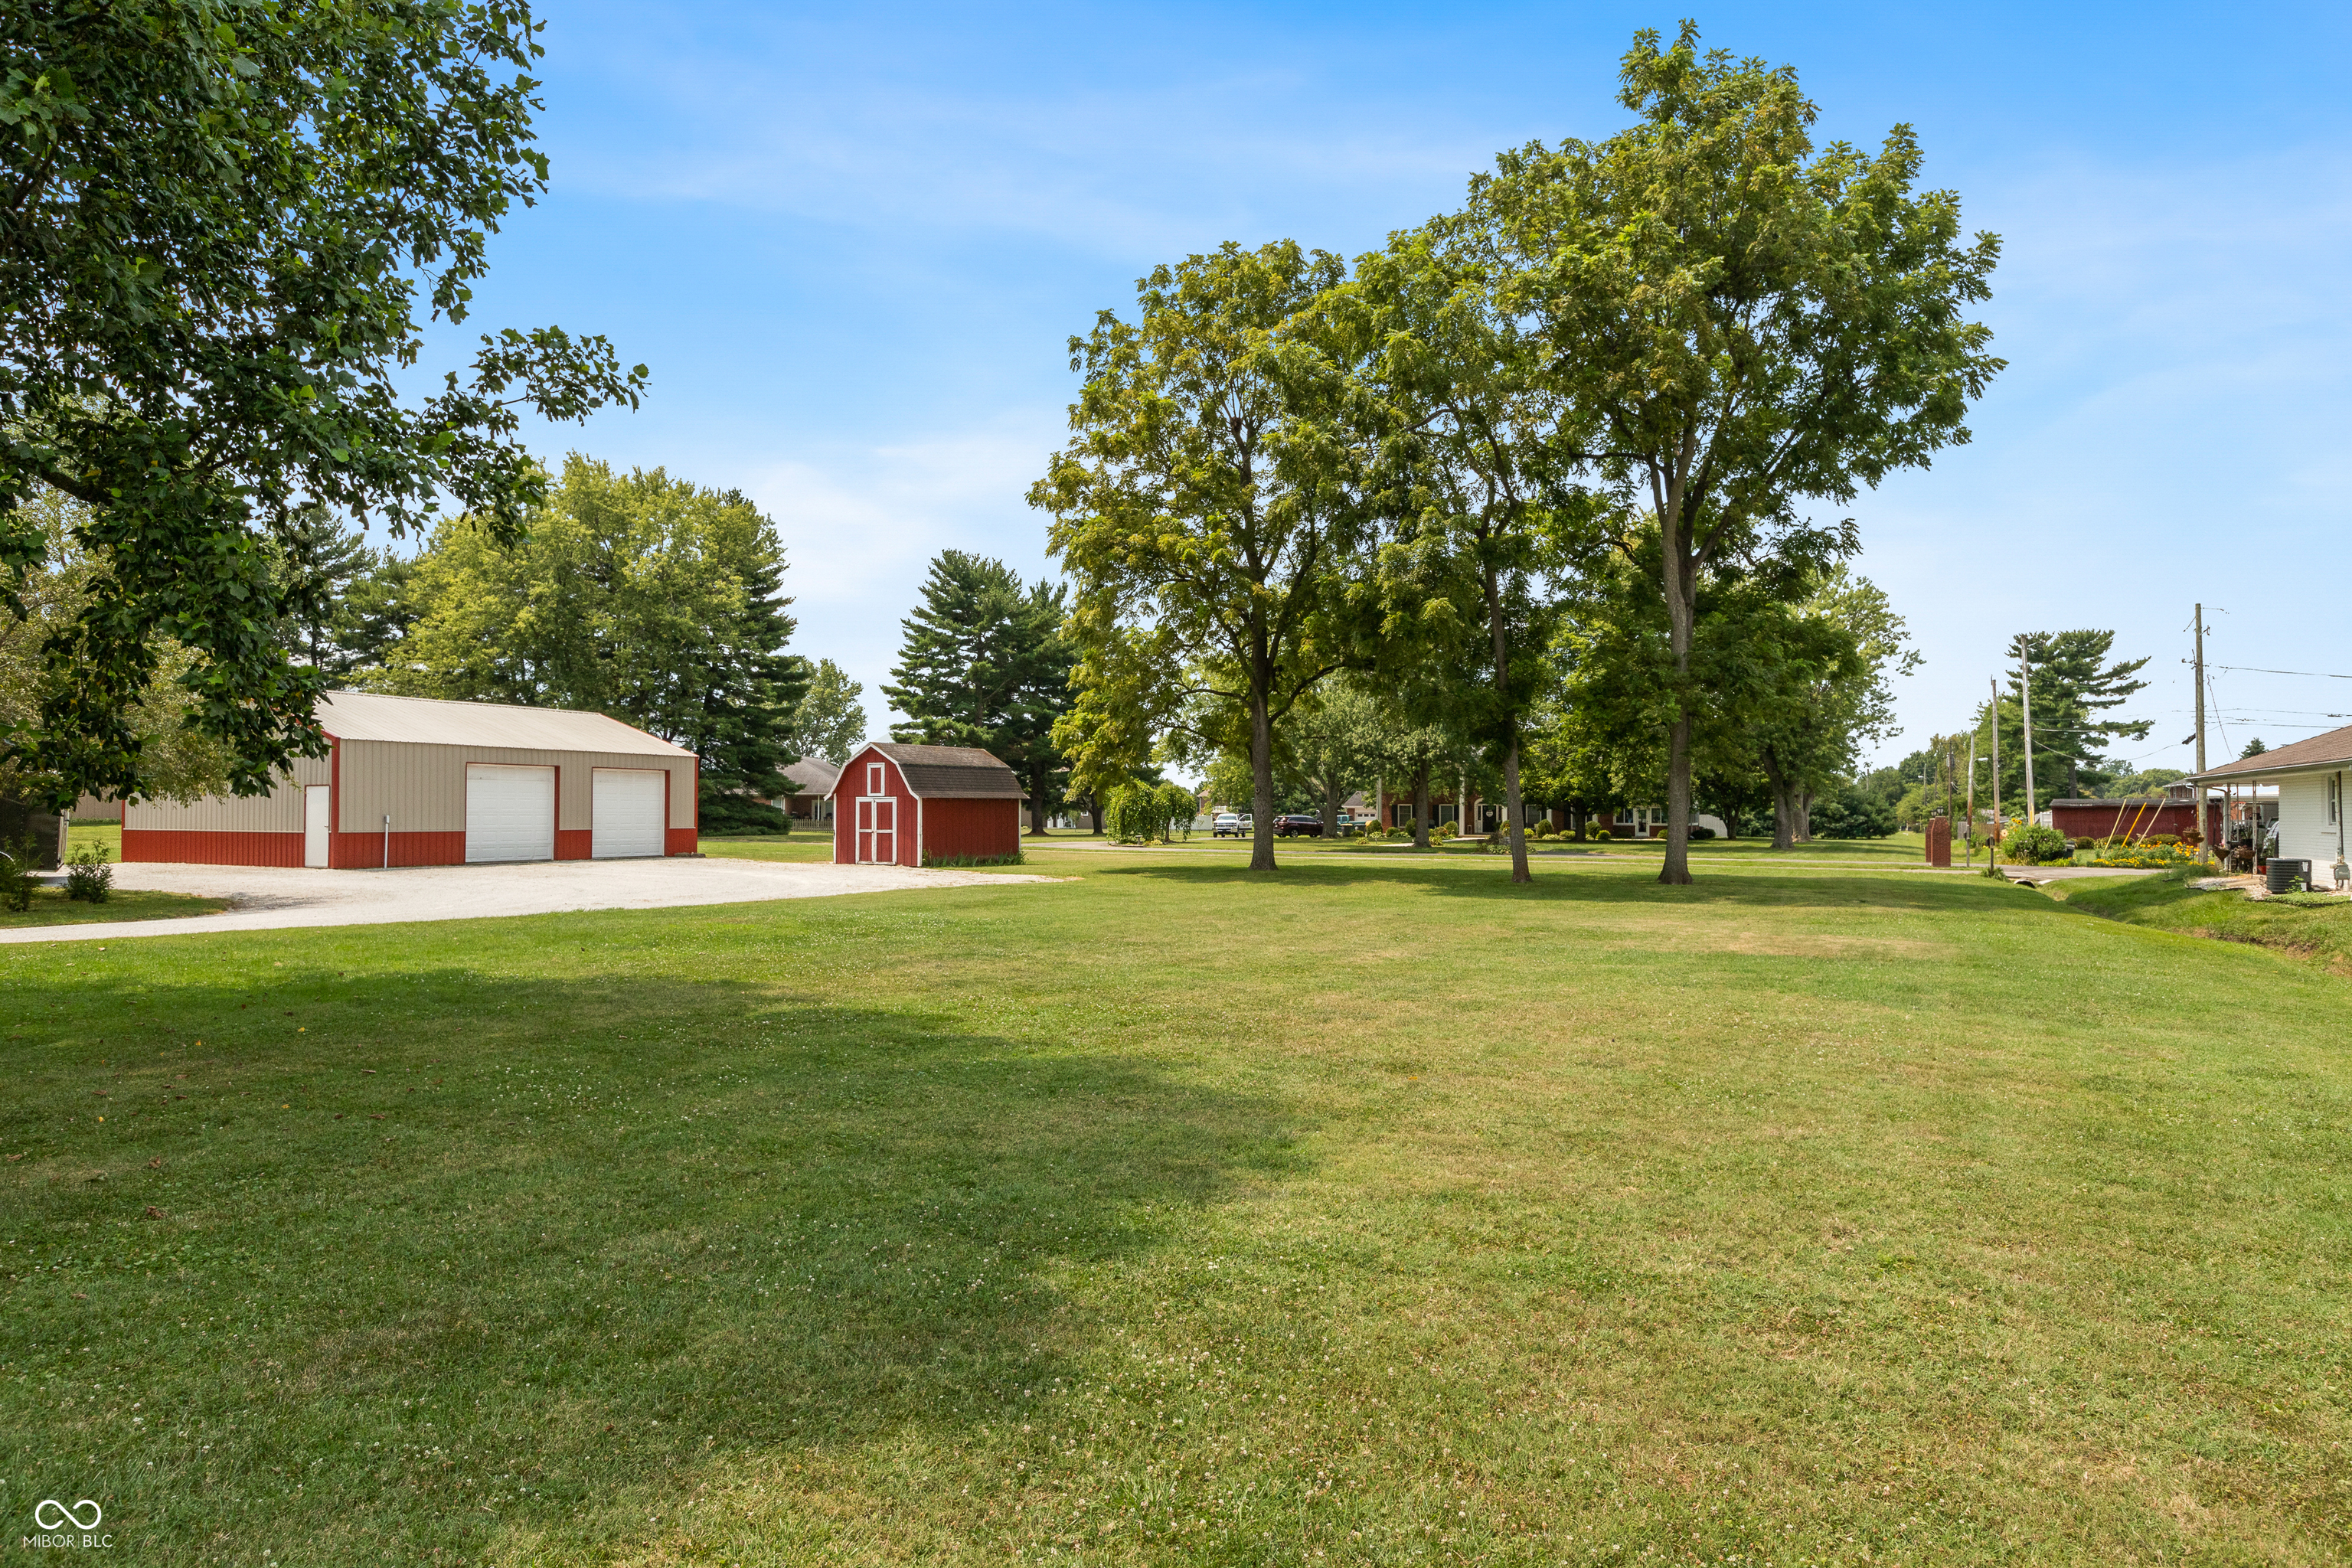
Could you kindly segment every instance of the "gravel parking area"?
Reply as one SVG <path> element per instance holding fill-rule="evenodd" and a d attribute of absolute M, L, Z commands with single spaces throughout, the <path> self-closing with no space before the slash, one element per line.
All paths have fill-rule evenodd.
<path fill-rule="evenodd" d="M 231 910 L 213 916 L 0 931 L 0 943 L 124 939 L 151 935 L 499 917 L 587 910 L 681 907 L 906 889 L 1054 880 L 1045 877 L 907 868 L 681 858 L 352 870 L 127 863 L 116 867 L 116 886 L 230 899 Z"/>

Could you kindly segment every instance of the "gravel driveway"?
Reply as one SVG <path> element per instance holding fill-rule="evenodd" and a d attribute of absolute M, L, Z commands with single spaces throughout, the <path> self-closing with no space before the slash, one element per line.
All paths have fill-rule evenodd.
<path fill-rule="evenodd" d="M 280 928 L 370 924 L 510 916 L 575 910 L 695 906 L 902 889 L 1054 880 L 1044 877 L 879 867 L 680 858 L 353 870 L 125 863 L 115 868 L 116 886 L 230 899 L 232 909 L 217 915 L 0 931 L 0 942 L 35 942 Z"/>

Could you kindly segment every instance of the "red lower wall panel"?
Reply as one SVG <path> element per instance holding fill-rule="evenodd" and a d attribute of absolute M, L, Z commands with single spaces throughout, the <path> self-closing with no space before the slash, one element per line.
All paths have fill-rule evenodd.
<path fill-rule="evenodd" d="M 300 867 L 303 860 L 304 834 L 298 832 L 247 832 L 125 828 L 122 834 L 121 859 L 125 862 Z"/>
<path fill-rule="evenodd" d="M 695 828 L 673 828 L 666 829 L 666 852 L 669 855 L 693 855 L 698 851 L 698 831 Z"/>
<path fill-rule="evenodd" d="M 383 833 L 338 833 L 331 837 L 330 864 L 338 868 L 378 868 L 389 864 L 392 868 L 461 864 L 465 861 L 465 834 L 461 831 L 393 831 L 387 839 Z"/>
<path fill-rule="evenodd" d="M 593 851 L 593 829 L 568 830 L 558 828 L 555 834 L 554 858 L 562 860 L 592 858 Z"/>
<path fill-rule="evenodd" d="M 923 858 L 931 862 L 955 858 L 992 858 L 1020 853 L 1020 802 L 1012 800 L 940 799 L 924 802 Z"/>

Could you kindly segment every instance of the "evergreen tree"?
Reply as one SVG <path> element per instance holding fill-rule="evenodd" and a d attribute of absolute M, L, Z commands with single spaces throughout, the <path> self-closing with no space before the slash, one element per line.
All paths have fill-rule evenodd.
<path fill-rule="evenodd" d="M 2084 788 L 2102 790 L 2114 770 L 2105 752 L 2107 743 L 2116 739 L 2143 740 L 2150 731 L 2152 720 L 2123 721 L 2100 717 L 2147 688 L 2147 682 L 2135 678 L 2149 659 L 2109 662 L 2115 632 L 2084 629 L 2053 633 L 2021 634 L 2007 648 L 2011 668 L 2001 709 L 2004 795 L 2023 797 L 2023 717 L 2017 667 L 2022 658 L 2032 671 L 2031 701 L 2037 798 L 2043 803 L 2063 794 L 2078 797 Z"/>
<path fill-rule="evenodd" d="M 1042 580 L 1026 587 L 1003 563 L 950 549 L 932 561 L 918 609 L 902 623 L 905 634 L 901 660 L 881 690 L 908 719 L 890 730 L 896 742 L 984 748 L 1021 776 L 1030 795 L 1031 834 L 1042 835 L 1063 763 L 1051 737 L 1055 722 L 1069 706 L 1069 674 L 1075 658 L 1061 631 L 1066 610 L 1065 590 Z"/>

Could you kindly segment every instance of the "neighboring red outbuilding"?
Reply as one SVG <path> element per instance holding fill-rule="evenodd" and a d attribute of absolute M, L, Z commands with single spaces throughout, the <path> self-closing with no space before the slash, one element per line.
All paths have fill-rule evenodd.
<path fill-rule="evenodd" d="M 835 781 L 833 796 L 835 863 L 919 866 L 950 860 L 996 860 L 1020 853 L 1021 806 L 1025 796 L 1013 770 L 987 751 L 974 748 L 867 742 L 852 753 Z"/>
<path fill-rule="evenodd" d="M 2058 799 L 2049 802 L 2050 826 L 2069 838 L 2147 840 L 2161 835 L 2178 836 L 2196 830 L 2196 804 L 2184 790 L 2161 796 L 2139 796 L 2113 799 Z M 2221 806 L 2217 800 L 2208 805 L 2207 837 L 2218 837 L 2221 826 Z"/>

